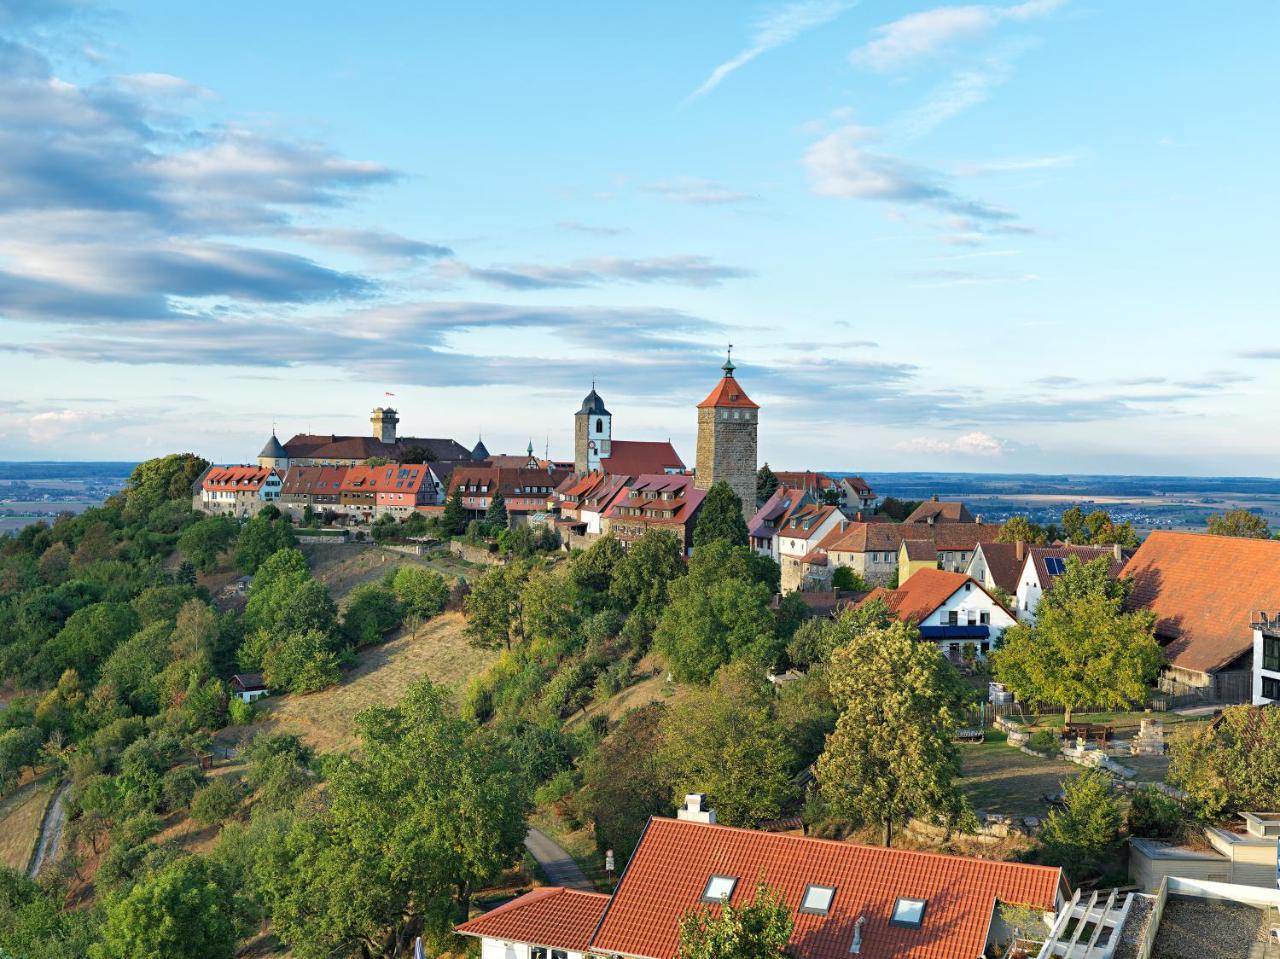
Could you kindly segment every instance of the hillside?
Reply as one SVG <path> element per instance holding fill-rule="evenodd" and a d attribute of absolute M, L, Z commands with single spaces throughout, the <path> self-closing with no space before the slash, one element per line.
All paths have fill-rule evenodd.
<path fill-rule="evenodd" d="M 259 703 L 262 719 L 251 727 L 234 727 L 219 734 L 219 741 L 240 740 L 259 730 L 294 733 L 320 752 L 347 748 L 354 744 L 354 716 L 368 705 L 391 705 L 400 699 L 409 684 L 424 678 L 455 689 L 488 666 L 496 654 L 470 646 L 463 632 L 465 621 L 460 613 L 446 613 L 415 630 L 359 652 L 357 666 L 345 674 L 339 685 L 314 694 L 272 697 Z"/>

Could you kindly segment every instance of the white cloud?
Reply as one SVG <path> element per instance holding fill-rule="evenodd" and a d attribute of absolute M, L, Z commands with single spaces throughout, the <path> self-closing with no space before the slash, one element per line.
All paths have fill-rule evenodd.
<path fill-rule="evenodd" d="M 781 7 L 769 13 L 760 20 L 748 46 L 732 58 L 717 66 L 699 88 L 690 95 L 688 101 L 703 96 L 717 86 L 730 74 L 766 52 L 791 42 L 806 31 L 831 21 L 853 4 L 848 0 L 800 0 Z"/>
<path fill-rule="evenodd" d="M 1066 0 L 1030 0 L 1006 8 L 990 5 L 968 5 L 939 7 L 906 16 L 875 29 L 876 38 L 851 53 L 852 61 L 879 70 L 892 69 L 933 54 L 952 44 L 984 35 L 1002 21 L 1024 22 L 1047 14 L 1063 5 Z"/>
<path fill-rule="evenodd" d="M 973 431 L 952 439 L 945 439 L 933 437 L 915 437 L 895 444 L 896 449 L 907 452 L 938 454 L 956 454 L 964 456 L 989 457 L 999 457 L 1009 451 L 1009 442 L 982 431 Z"/>
<path fill-rule="evenodd" d="M 1075 153 L 1040 157 L 1014 158 L 964 165 L 954 170 L 957 176 L 978 176 L 1065 168 L 1073 165 L 1080 158 Z"/>
<path fill-rule="evenodd" d="M 703 179 L 684 177 L 652 184 L 643 187 L 645 191 L 661 194 L 678 201 L 695 205 L 725 205 L 744 202 L 756 199 L 754 195 L 734 190 L 714 181 Z"/>
<path fill-rule="evenodd" d="M 911 139 L 922 137 L 946 121 L 987 100 L 994 89 L 1008 80 L 1012 74 L 1011 64 L 1004 57 L 991 57 L 978 67 L 958 71 L 920 106 L 908 113 L 894 125 L 902 138 Z"/>

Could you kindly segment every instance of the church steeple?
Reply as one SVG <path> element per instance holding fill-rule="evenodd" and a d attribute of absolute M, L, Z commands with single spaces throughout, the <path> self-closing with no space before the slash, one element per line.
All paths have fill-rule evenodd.
<path fill-rule="evenodd" d="M 732 377 L 736 368 L 734 364 L 732 363 L 731 354 L 733 346 L 730 344 L 727 350 L 727 357 L 722 369 L 727 377 Z"/>

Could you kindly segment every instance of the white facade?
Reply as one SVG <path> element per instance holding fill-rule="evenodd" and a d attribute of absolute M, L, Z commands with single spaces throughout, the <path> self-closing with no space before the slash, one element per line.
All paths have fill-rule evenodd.
<path fill-rule="evenodd" d="M 266 697 L 270 692 L 266 689 L 258 689 L 254 690 L 246 690 L 237 692 L 236 694 L 244 703 L 252 703 L 259 699 Z"/>
<path fill-rule="evenodd" d="M 1253 634 L 1254 640 L 1252 678 L 1252 700 L 1255 705 L 1263 705 L 1280 702 L 1280 621 L 1264 629 L 1255 627 Z"/>
<path fill-rule="evenodd" d="M 611 455 L 611 414 L 601 413 L 592 415 L 588 418 L 587 429 L 587 454 L 588 472 L 601 471 L 601 460 L 607 458 Z"/>
<path fill-rule="evenodd" d="M 948 637 L 930 637 L 950 659 L 964 658 L 964 645 L 972 646 L 975 659 L 983 659 L 990 650 L 995 648 L 1006 630 L 1016 624 L 1017 620 L 1011 615 L 976 582 L 970 581 L 963 585 L 919 624 L 922 629 L 973 626 L 988 626 L 988 638 Z"/>
<path fill-rule="evenodd" d="M 515 942 L 511 942 L 485 937 L 481 939 L 481 959 L 583 959 L 584 954 L 556 948 L 537 946 Z"/>
<path fill-rule="evenodd" d="M 1044 592 L 1044 588 L 1040 581 L 1037 567 L 1032 556 L 1029 552 L 1024 561 L 1018 580 L 1016 599 L 1016 608 L 1019 619 L 1028 622 L 1034 621 L 1036 608 Z"/>

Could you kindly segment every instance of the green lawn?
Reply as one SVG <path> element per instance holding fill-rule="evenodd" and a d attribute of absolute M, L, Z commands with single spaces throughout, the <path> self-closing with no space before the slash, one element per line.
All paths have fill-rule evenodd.
<path fill-rule="evenodd" d="M 1004 734 L 988 734 L 988 740 L 981 744 L 959 744 L 963 770 L 962 789 L 976 810 L 1009 815 L 1043 817 L 1047 812 L 1047 806 L 1040 797 L 1060 791 L 1062 779 L 1074 777 L 1080 768 L 1059 759 L 1042 759 L 1030 756 L 1006 744 Z"/>
<path fill-rule="evenodd" d="M 1202 722 L 1208 719 L 1202 716 L 1184 716 L 1174 712 L 1114 711 L 1115 712 L 1075 713 L 1072 718 L 1073 723 L 1088 723 L 1112 725 L 1116 730 L 1137 729 L 1143 719 L 1158 719 L 1168 726 L 1191 722 Z M 1064 724 L 1064 718 L 1062 714 L 1034 716 L 1033 728 L 1062 729 Z"/>

